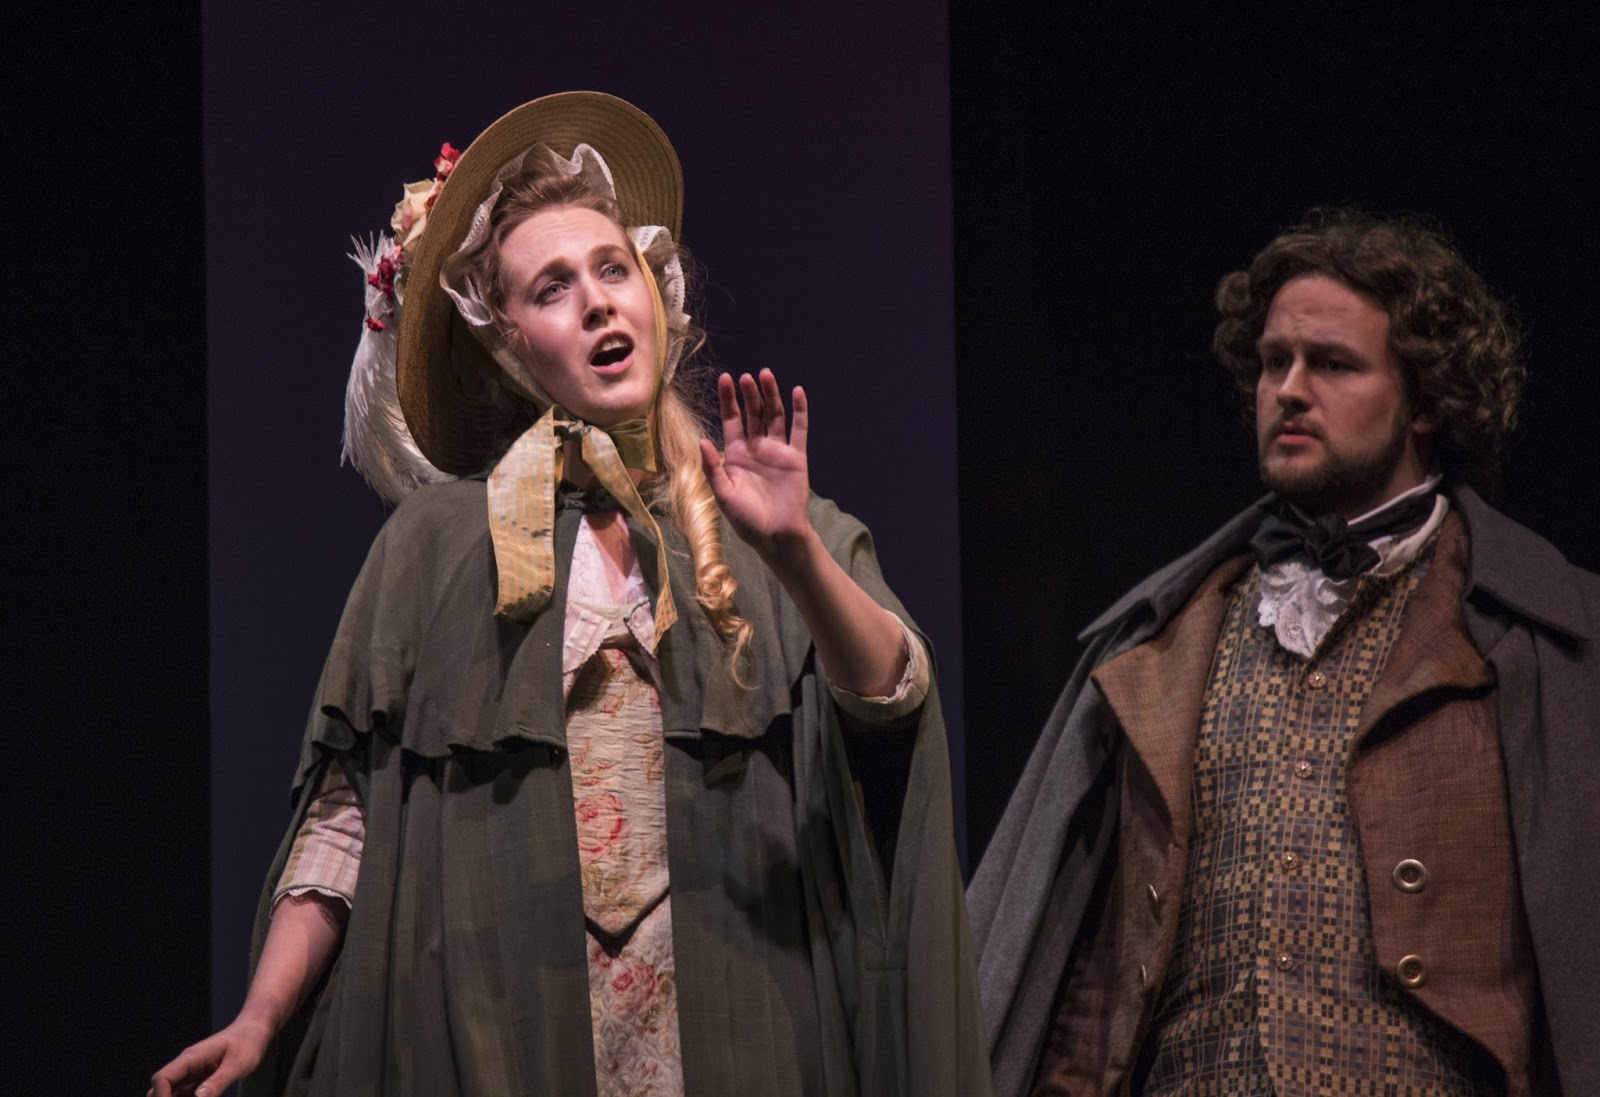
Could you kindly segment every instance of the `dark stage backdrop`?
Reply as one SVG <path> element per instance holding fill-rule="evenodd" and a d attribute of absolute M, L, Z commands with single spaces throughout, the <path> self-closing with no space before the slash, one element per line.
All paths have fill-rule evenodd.
<path fill-rule="evenodd" d="M 199 10 L 145 8 L 30 9 L 26 30 L 9 34 L 0 129 L 8 150 L 0 270 L 0 407 L 6 476 L 0 517 L 5 533 L 0 579 L 6 743 L 0 779 L 5 885 L 0 911 L 5 937 L 0 976 L 7 1005 L 0 1047 L 0 1091 L 75 1096 L 144 1093 L 150 1072 L 209 1018 L 206 671 L 205 363 Z"/>
<path fill-rule="evenodd" d="M 203 1029 L 210 997 L 228 1014 L 242 991 L 247 912 L 281 824 L 295 741 L 339 606 L 382 508 L 336 459 L 342 382 L 359 321 L 359 275 L 342 256 L 349 234 L 381 228 L 403 181 L 422 177 L 440 140 L 466 141 L 500 110 L 536 93 L 586 83 L 620 92 L 654 111 L 677 141 L 689 176 L 688 236 L 713 278 L 706 319 L 728 366 L 775 365 L 816 394 L 819 486 L 874 523 L 895 585 L 936 633 L 948 698 L 959 685 L 950 388 L 959 384 L 965 673 L 973 851 L 986 836 L 1076 650 L 1071 636 L 1121 590 L 1255 495 L 1249 445 L 1208 354 L 1213 284 L 1315 201 L 1434 212 L 1526 318 L 1534 376 L 1499 502 L 1591 569 L 1600 566 L 1600 531 L 1591 503 L 1599 404 L 1588 327 L 1596 291 L 1594 17 L 1459 6 L 1444 20 L 1391 5 L 1365 23 L 1353 7 L 1267 6 L 1247 24 L 1011 0 L 959 0 L 951 9 L 948 100 L 943 9 L 821 7 L 810 24 L 764 6 L 686 20 L 612 8 L 533 35 L 530 15 L 390 7 L 208 4 L 210 223 L 201 219 L 200 5 L 65 15 L 31 34 L 9 70 L 21 89 L 4 121 L 13 156 L 4 276 L 8 480 L 6 590 L 14 748 L 3 777 L 11 876 L 4 982 L 23 1017 L 6 1030 L 13 1090 L 70 1094 L 141 1093 L 147 1073 Z M 210 271 L 216 787 L 207 790 L 205 253 Z M 950 374 L 949 163 L 955 164 L 957 378 Z M 208 794 L 218 811 L 216 949 L 208 942 Z M 935 533 L 912 540 L 893 530 L 914 509 Z"/>
<path fill-rule="evenodd" d="M 350 236 L 384 228 L 404 182 L 427 177 L 441 141 L 464 146 L 502 111 L 540 94 L 584 86 L 623 95 L 656 117 L 678 148 L 686 178 L 685 240 L 709 275 L 703 310 L 715 363 L 737 371 L 772 366 L 783 384 L 804 383 L 813 402 L 812 484 L 872 526 L 888 579 L 935 640 L 960 775 L 961 712 L 946 34 L 943 4 L 811 4 L 591 5 L 210 3 L 205 4 L 205 117 L 209 302 L 212 799 L 214 1014 L 227 1020 L 243 998 L 248 930 L 263 875 L 286 821 L 288 785 L 316 679 L 346 594 L 385 511 L 352 470 L 338 467 L 343 389 L 362 318 L 362 275 L 346 257 Z"/>
<path fill-rule="evenodd" d="M 1496 503 L 1590 569 L 1600 567 L 1600 526 L 1592 511 L 1600 392 L 1592 346 L 1599 248 L 1595 15 L 1556 5 L 1371 6 L 1255 5 L 1249 19 L 1223 19 L 1216 9 L 961 0 L 951 6 L 958 377 L 970 854 L 976 860 L 1079 650 L 1073 636 L 1131 584 L 1192 545 L 1258 494 L 1252 447 L 1228 384 L 1209 356 L 1214 285 L 1315 203 L 1433 214 L 1497 291 L 1513 300 L 1525 322 L 1532 377 Z"/>

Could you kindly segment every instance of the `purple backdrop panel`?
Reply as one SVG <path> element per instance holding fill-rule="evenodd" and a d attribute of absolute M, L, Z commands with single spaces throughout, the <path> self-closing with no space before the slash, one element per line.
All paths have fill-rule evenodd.
<path fill-rule="evenodd" d="M 230 1018 L 243 996 L 248 928 L 262 876 L 286 819 L 287 787 L 312 691 L 346 593 L 385 511 L 354 472 L 338 465 L 343 389 L 362 314 L 361 275 L 346 257 L 350 236 L 384 228 L 403 181 L 425 178 L 441 141 L 462 146 L 503 111 L 536 95 L 583 86 L 620 94 L 651 113 L 675 141 L 688 189 L 684 238 L 709 275 L 702 307 L 716 364 L 736 372 L 770 365 L 784 384 L 804 383 L 813 401 L 813 485 L 873 527 L 888 578 L 935 640 L 957 776 L 962 774 L 946 18 L 944 3 L 805 5 L 707 4 L 687 16 L 661 5 L 275 4 L 206 2 L 205 112 L 208 284 L 215 1017 Z"/>

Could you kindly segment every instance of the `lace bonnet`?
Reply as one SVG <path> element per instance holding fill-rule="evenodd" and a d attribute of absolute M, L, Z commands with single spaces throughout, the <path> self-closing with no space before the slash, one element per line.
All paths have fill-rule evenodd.
<path fill-rule="evenodd" d="M 420 484 L 482 471 L 525 423 L 510 422 L 509 400 L 494 398 L 496 386 L 510 388 L 533 404 L 520 410 L 527 422 L 551 403 L 501 338 L 478 291 L 449 260 L 481 239 L 502 186 L 532 156 L 553 153 L 561 169 L 588 176 L 614 194 L 630 237 L 642 253 L 664 233 L 676 240 L 681 228 L 683 188 L 680 164 L 667 137 L 649 116 L 621 98 L 598 92 L 578 91 L 545 96 L 517 107 L 490 125 L 463 153 L 444 145 L 432 180 L 408 185 L 391 224 L 394 233 L 357 246 L 353 257 L 367 273 L 367 319 L 347 388 L 344 452 L 380 494 L 394 502 Z M 675 258 L 657 278 L 663 306 L 676 329 L 685 321 L 683 274 Z M 679 339 L 669 339 L 662 383 L 668 382 L 683 348 Z"/>

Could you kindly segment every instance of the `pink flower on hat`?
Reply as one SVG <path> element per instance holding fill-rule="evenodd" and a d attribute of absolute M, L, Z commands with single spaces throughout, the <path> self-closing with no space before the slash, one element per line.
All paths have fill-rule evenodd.
<path fill-rule="evenodd" d="M 395 281 L 404 263 L 403 248 L 396 246 L 391 252 L 379 259 L 375 272 L 369 275 L 367 281 L 373 287 L 379 289 L 388 300 L 392 302 L 395 294 Z"/>
<path fill-rule="evenodd" d="M 383 332 L 395 317 L 396 281 L 404 269 L 405 258 L 404 248 L 395 245 L 378 257 L 366 279 L 369 286 L 379 291 L 382 299 L 369 305 L 369 313 L 365 320 L 366 329 L 375 332 Z"/>
<path fill-rule="evenodd" d="M 405 185 L 402 199 L 397 203 L 390 224 L 396 239 L 403 247 L 413 246 L 426 229 L 427 215 L 441 185 L 438 180 L 424 180 Z"/>
<path fill-rule="evenodd" d="M 446 141 L 433 163 L 436 172 L 433 178 L 405 184 L 402 198 L 395 208 L 390 224 L 396 240 L 403 246 L 410 246 L 418 240 L 426 229 L 427 217 L 461 153 Z"/>
<path fill-rule="evenodd" d="M 441 146 L 440 155 L 434 161 L 436 179 L 442 182 L 448 178 L 461 154 L 460 150 L 455 149 L 450 143 L 446 142 Z"/>

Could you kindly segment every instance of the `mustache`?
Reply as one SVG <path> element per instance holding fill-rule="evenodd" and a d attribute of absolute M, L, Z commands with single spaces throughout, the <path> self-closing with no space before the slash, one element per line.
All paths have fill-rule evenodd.
<path fill-rule="evenodd" d="M 1291 429 L 1295 432 L 1319 439 L 1322 437 L 1320 430 L 1300 419 L 1290 416 L 1279 416 L 1269 425 L 1268 432 L 1269 439 L 1277 437 L 1287 429 Z"/>

